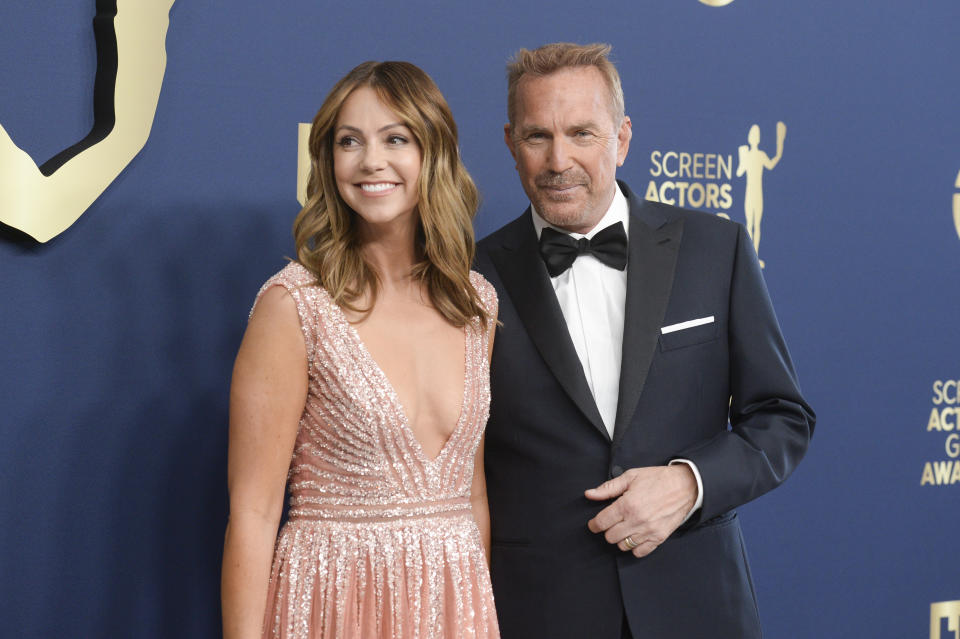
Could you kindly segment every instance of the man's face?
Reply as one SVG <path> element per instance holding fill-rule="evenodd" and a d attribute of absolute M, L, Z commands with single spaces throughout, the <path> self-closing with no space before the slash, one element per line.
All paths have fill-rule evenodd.
<path fill-rule="evenodd" d="M 629 117 L 620 122 L 614 122 L 610 93 L 599 70 L 591 66 L 566 68 L 545 76 L 523 76 L 517 87 L 514 125 L 505 125 L 505 140 L 515 160 L 523 188 L 539 214 L 550 223 L 573 232 L 586 233 L 598 223 L 609 207 L 614 196 L 616 167 L 622 165 L 627 153 L 632 132 Z"/>

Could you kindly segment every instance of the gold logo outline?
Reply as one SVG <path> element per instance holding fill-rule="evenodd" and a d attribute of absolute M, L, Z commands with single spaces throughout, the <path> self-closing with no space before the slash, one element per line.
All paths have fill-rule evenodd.
<path fill-rule="evenodd" d="M 960 191 L 953 194 L 953 218 L 958 237 L 960 237 Z M 957 177 L 955 183 L 955 188 L 960 190 L 960 171 L 958 171 Z"/>
<path fill-rule="evenodd" d="M 955 634 L 960 632 L 960 600 L 954 601 L 935 602 L 931 604 L 930 617 L 930 639 L 948 639 L 940 636 L 941 618 L 948 618 L 948 628 Z"/>
<path fill-rule="evenodd" d="M 731 4 L 734 0 L 699 0 L 702 4 L 713 7 L 722 7 Z"/>
<path fill-rule="evenodd" d="M 153 124 L 166 66 L 166 36 L 169 24 L 169 11 L 176 0 L 97 0 L 93 24 L 97 51 L 97 68 L 94 86 L 94 124 L 89 134 L 79 142 L 65 149 L 38 167 L 31 157 L 14 143 L 0 124 L 0 222 L 23 232 L 42 243 L 54 238 L 71 226 L 114 181 L 146 144 Z"/>
<path fill-rule="evenodd" d="M 309 151 L 309 137 L 312 126 L 312 123 L 298 123 L 298 155 L 297 178 L 297 200 L 301 206 L 305 206 L 307 186 L 311 167 L 311 163 Z"/>

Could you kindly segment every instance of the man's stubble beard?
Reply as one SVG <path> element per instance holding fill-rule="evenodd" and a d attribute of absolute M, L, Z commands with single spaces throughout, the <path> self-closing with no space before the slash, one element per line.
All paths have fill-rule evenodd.
<path fill-rule="evenodd" d="M 535 180 L 536 187 L 545 187 L 582 186 L 587 190 L 587 195 L 579 206 L 572 205 L 575 201 L 575 196 L 549 198 L 538 189 L 534 194 L 528 194 L 538 213 L 544 220 L 555 226 L 569 230 L 578 230 L 587 227 L 593 228 L 603 216 L 606 210 L 594 210 L 600 205 L 596 202 L 597 194 L 592 192 L 592 185 L 589 175 L 583 171 L 569 170 L 561 174 L 549 173 L 539 174 Z"/>

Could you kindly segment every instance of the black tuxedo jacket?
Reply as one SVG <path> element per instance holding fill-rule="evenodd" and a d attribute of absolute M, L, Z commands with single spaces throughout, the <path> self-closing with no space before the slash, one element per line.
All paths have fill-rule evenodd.
<path fill-rule="evenodd" d="M 783 482 L 806 452 L 816 416 L 803 398 L 749 238 L 742 226 L 716 216 L 640 200 L 621 182 L 630 207 L 628 276 L 619 400 L 613 439 L 609 437 L 595 405 L 542 260 L 530 211 L 479 242 L 477 267 L 498 290 L 500 322 L 492 357 L 491 412 L 486 432 L 485 466 L 492 527 L 491 573 L 503 639 L 619 639 L 625 618 L 635 639 L 692 638 L 745 639 L 761 637 L 756 600 L 735 508 Z M 588 501 L 582 492 L 632 467 L 662 465 L 677 457 L 694 461 L 703 476 L 703 508 L 648 557 L 637 559 L 587 530 L 587 522 L 607 504 Z M 714 322 L 662 335 L 661 327 L 711 316 Z"/>

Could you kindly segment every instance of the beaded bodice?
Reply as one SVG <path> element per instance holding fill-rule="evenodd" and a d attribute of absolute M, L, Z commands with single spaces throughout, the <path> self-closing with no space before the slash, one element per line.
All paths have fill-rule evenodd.
<path fill-rule="evenodd" d="M 301 419 L 289 476 L 291 518 L 354 520 L 424 515 L 462 509 L 468 499 L 473 475 L 474 456 L 488 415 L 489 391 L 488 334 L 477 319 L 464 328 L 465 374 L 459 421 L 438 456 L 430 460 L 412 431 L 393 387 L 341 310 L 302 265 L 293 262 L 268 281 L 262 290 L 281 283 L 290 293 L 297 305 L 307 350 L 308 376 L 308 396 Z M 478 273 L 471 273 L 471 280 L 488 309 L 496 305 L 492 287 Z"/>

